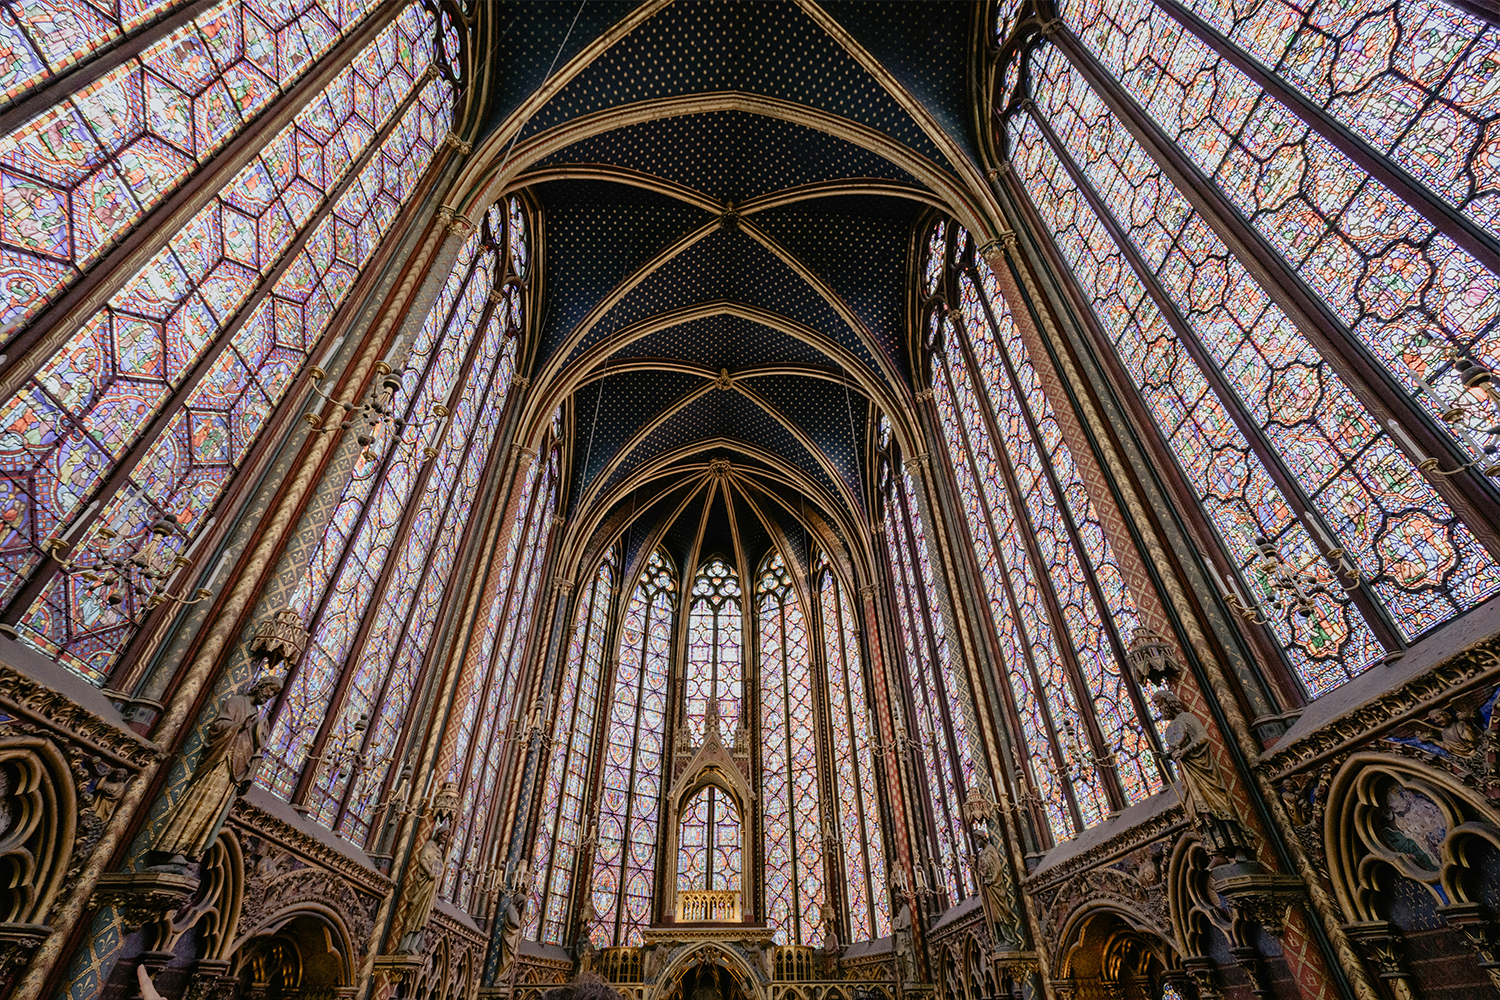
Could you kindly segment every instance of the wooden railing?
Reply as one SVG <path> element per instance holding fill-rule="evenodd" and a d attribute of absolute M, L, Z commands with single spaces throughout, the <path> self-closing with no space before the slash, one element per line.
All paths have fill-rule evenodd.
<path fill-rule="evenodd" d="M 741 895 L 738 890 L 680 890 L 677 894 L 677 906 L 676 919 L 678 923 L 738 923 L 742 922 Z"/>

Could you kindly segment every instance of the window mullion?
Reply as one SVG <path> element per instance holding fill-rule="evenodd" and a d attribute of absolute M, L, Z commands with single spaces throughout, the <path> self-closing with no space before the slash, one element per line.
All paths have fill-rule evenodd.
<path fill-rule="evenodd" d="M 930 669 L 925 672 L 918 668 L 918 681 L 925 695 L 934 724 L 941 722 L 945 730 L 942 736 L 945 745 L 951 742 L 952 723 L 946 712 L 945 698 L 936 699 L 930 688 L 943 686 L 941 659 L 937 649 L 932 615 L 941 613 L 932 609 L 927 599 L 926 588 L 919 583 L 915 588 L 926 624 L 925 634 L 932 654 L 929 661 Z M 936 828 L 939 808 L 943 812 L 941 829 L 933 829 L 941 859 L 941 844 L 946 837 L 951 837 L 953 825 L 946 796 L 941 785 L 945 770 L 959 796 L 964 793 L 963 775 L 957 770 L 956 754 L 951 751 L 942 758 L 933 760 L 931 770 L 940 786 L 929 790 L 927 807 Z M 914 515 L 908 504 L 905 491 L 898 484 L 896 490 L 901 510 L 900 527 L 906 539 L 905 555 L 914 581 L 920 572 L 918 565 L 919 551 L 911 525 Z M 963 886 L 962 872 L 954 867 L 955 888 Z M 957 849 L 962 845 L 954 844 L 954 866 L 958 864 Z M 938 711 L 931 711 L 935 702 Z M 939 735 L 934 732 L 935 743 Z M 937 757 L 935 745 L 932 750 Z"/>
<path fill-rule="evenodd" d="M 1017 366 L 1006 344 L 997 336 L 994 345 L 1006 372 L 1021 415 L 1039 454 L 1044 454 L 1042 434 L 1031 401 L 1021 389 Z M 1088 557 L 1072 510 L 1065 500 L 1066 495 L 1057 476 L 1056 468 L 1051 461 L 1042 461 L 1042 466 L 1071 543 L 1083 564 L 1095 569 Z M 1102 611 L 1101 622 L 1119 664 L 1127 664 L 1127 647 L 1119 632 L 1113 609 L 1108 607 L 1098 583 L 1097 572 L 1086 572 L 1083 577 L 1096 607 Z M 1138 717 L 1154 748 L 1160 753 L 1159 734 L 1154 726 L 1149 724 L 1150 716 L 1129 671 L 1122 669 Z M 981 295 L 992 330 L 999 328 L 990 303 Z M 1165 782 L 1169 779 L 1158 760 L 1155 766 Z M 1108 756 L 1114 749 L 1104 744 L 1101 751 Z M 1087 693 L 1088 688 L 1086 683 L 1082 689 Z M 976 280 L 976 289 L 981 287 Z"/>
<path fill-rule="evenodd" d="M 935 353 L 934 375 L 940 374 L 945 384 L 943 390 L 956 408 L 954 421 L 964 448 L 963 459 L 975 480 L 974 488 L 998 567 L 997 575 L 1020 640 L 1020 652 L 1034 692 L 1038 714 L 1046 730 L 1047 747 L 1041 748 L 1042 754 L 1052 759 L 1059 785 L 1077 830 L 1085 827 L 1067 761 L 1062 756 L 1057 722 L 1036 662 L 1035 641 L 1031 635 L 1033 627 L 1022 612 L 1014 589 L 1013 574 L 1001 544 L 1003 536 L 998 530 L 990 498 L 977 481 L 978 462 L 975 457 L 969 429 L 958 414 L 958 402 L 946 356 Z M 999 445 L 993 425 L 987 425 L 996 449 L 996 461 L 1005 479 L 1013 516 L 1021 529 L 1022 544 L 1033 564 L 1033 576 L 1037 578 L 1037 589 L 1053 622 L 1054 643 L 1070 681 L 1074 681 L 1071 658 L 1061 653 L 1065 646 L 1071 653 L 1071 642 L 1056 641 L 1069 634 L 1056 627 L 1060 616 L 1051 587 L 1050 575 L 1040 570 L 1043 565 L 1034 549 L 1033 532 L 1029 520 L 1018 513 L 1020 498 L 1007 455 Z M 982 406 L 981 411 L 988 420 L 988 406 Z M 1019 734 L 1023 745 L 1027 744 L 1023 734 Z"/>
<path fill-rule="evenodd" d="M 369 610 L 380 608 L 388 595 L 391 576 L 405 546 L 409 543 L 411 526 L 436 466 L 444 440 L 440 440 L 433 443 L 436 454 L 425 462 L 411 490 L 401 522 L 393 536 L 380 579 L 368 604 L 360 635 L 345 662 L 356 663 L 364 656 L 370 633 L 364 626 L 376 617 Z M 494 305 L 492 298 L 482 307 L 472 342 L 453 384 L 453 390 L 462 391 L 485 344 L 484 331 L 491 318 Z M 378 728 L 377 724 L 388 696 L 392 671 L 387 669 L 370 709 L 370 724 L 363 735 L 359 751 L 362 756 L 366 754 Z M 443 504 L 441 517 L 435 521 L 435 532 L 443 530 L 459 490 L 458 477 L 469 453 L 466 447 L 453 483 Z M 336 830 L 343 821 L 356 783 L 351 776 L 344 789 L 331 828 Z M 398 655 L 419 605 L 414 599 L 403 618 L 395 648 Z M 432 570 L 431 561 L 437 545 L 431 544 L 423 558 L 423 566 L 414 593 L 419 593 Z M 484 388 L 491 390 L 501 368 L 497 359 Z M 462 295 L 456 297 L 449 321 L 451 323 L 462 303 Z M 445 436 L 456 432 L 452 421 L 443 426 Z M 473 280 L 482 249 L 471 267 L 469 280 Z M 439 352 L 435 347 L 428 365 L 429 372 Z M 328 717 L 334 716 L 343 706 L 330 706 Z"/>
<path fill-rule="evenodd" d="M 1009 492 L 1014 516 L 1022 527 L 1022 541 L 1030 557 L 1048 613 L 1053 620 L 1056 643 L 1077 702 L 1076 709 L 1094 753 L 1093 769 L 1115 810 L 1123 809 L 1128 803 L 1116 773 L 1103 762 L 1110 759 L 1112 751 L 1093 711 L 1094 696 L 1077 656 L 1075 640 L 1063 614 L 1051 570 L 1037 542 L 1038 532 L 1015 472 L 1015 457 L 1011 454 L 1000 431 L 990 387 L 973 384 L 972 388 Z M 1060 511 L 1068 541 L 1082 569 L 1088 565 L 1071 517 L 1057 485 L 1052 463 L 1044 458 L 1040 463 L 1054 507 Z M 1043 457 L 1042 441 L 1031 418 L 1010 361 L 996 340 L 996 347 L 1009 388 L 1039 458 Z M 1121 667 L 1126 663 L 1123 647 L 1114 633 L 1112 611 L 1103 601 L 1093 571 L 1081 573 Z M 979 381 L 980 367 L 964 324 L 956 321 L 952 324 L 974 383 Z M 952 376 L 949 372 L 950 396 L 952 392 Z"/>
<path fill-rule="evenodd" d="M 381 155 L 382 143 L 373 139 L 360 157 L 351 164 L 342 180 L 324 199 L 251 293 L 219 330 L 213 342 L 184 374 L 152 419 L 141 429 L 123 456 L 113 462 L 108 476 L 89 494 L 88 504 L 67 523 L 66 531 L 72 538 L 83 539 L 110 507 L 110 499 L 129 486 L 134 471 L 185 406 L 202 381 L 288 270 L 295 264 L 309 240 L 375 156 Z M 0 615 L 0 624 L 13 626 L 25 618 L 63 568 L 56 555 L 48 551 L 32 569 L 26 582 L 16 591 Z M 21 364 L 5 373 L 5 386 L 18 392 L 53 354 L 39 345 Z M 415 87 L 388 119 L 398 122 L 418 99 L 422 90 Z M 67 324 L 66 329 L 82 328 L 87 315 Z M 303 362 L 313 358 L 322 340 L 308 350 Z M 298 398 L 290 389 L 277 406 Z M 26 332 L 25 337 L 40 329 L 41 317 Z M 149 228 L 145 221 L 135 227 L 136 233 Z M 215 188 L 205 197 L 217 197 L 219 188 Z M 121 283 L 133 276 L 121 276 Z"/>
<path fill-rule="evenodd" d="M 1258 85 L 1407 204 L 1433 226 L 1494 273 L 1500 273 L 1500 242 L 1434 193 L 1388 157 L 1371 147 L 1369 143 L 1258 61 L 1254 56 L 1222 35 L 1178 0 L 1153 0 L 1163 10 Z M 1454 58 L 1447 74 L 1455 72 L 1464 58 Z M 1434 85 L 1434 90 L 1442 86 L 1441 80 Z"/>
<path fill-rule="evenodd" d="M 1337 315 L 1226 197 L 1215 180 L 1207 177 L 1175 143 L 1169 139 L 1067 26 L 1060 26 L 1053 37 L 1056 46 L 1175 187 L 1323 357 L 1358 401 L 1382 424 L 1396 415 L 1404 429 L 1431 455 L 1449 454 L 1462 464 L 1470 457 L 1449 433 L 1437 429 L 1432 416 L 1350 330 Z M 1414 472 L 1459 512 L 1492 510 L 1500 491 L 1491 479 L 1469 468 L 1451 477 L 1425 475 L 1415 466 L 1425 458 L 1393 435 L 1391 445 L 1412 463 Z M 1500 536 L 1485 518 L 1470 517 L 1463 520 L 1490 553 L 1500 551 Z M 1399 633 L 1380 610 L 1370 624 L 1382 641 Z M 1049 140 L 1057 149 L 1063 146 L 1044 124 Z M 1388 650 L 1405 648 L 1405 644 L 1385 646 Z"/>
<path fill-rule="evenodd" d="M 1339 537 L 1290 473 L 1277 451 L 1266 441 L 1259 425 L 1244 411 L 1239 395 L 1228 383 L 1220 369 L 1126 235 L 1043 115 L 1032 105 L 1027 110 L 1060 162 L 1146 290 L 1152 301 L 1216 394 L 1228 415 L 1285 496 L 1296 503 L 1302 516 L 1313 521 L 1331 538 Z M 1348 595 L 1386 651 L 1404 651 L 1406 645 L 1388 618 L 1382 604 L 1371 596 L 1368 585 L 1362 581 Z"/>

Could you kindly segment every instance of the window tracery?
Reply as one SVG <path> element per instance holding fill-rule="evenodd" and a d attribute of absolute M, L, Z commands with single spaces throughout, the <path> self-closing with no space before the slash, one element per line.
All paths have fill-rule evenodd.
<path fill-rule="evenodd" d="M 603 760 L 598 841 L 592 878 L 593 905 L 596 915 L 594 943 L 604 946 L 640 944 L 642 929 L 651 922 L 666 718 L 666 692 L 671 671 L 672 636 L 677 614 L 677 582 L 672 563 L 664 551 L 658 548 L 651 554 L 638 579 L 622 619 Z"/>
<path fill-rule="evenodd" d="M 490 581 L 484 630 L 480 638 L 474 684 L 466 701 L 465 718 L 461 721 L 453 774 L 462 798 L 449 849 L 449 866 L 443 892 L 458 905 L 473 907 L 478 899 L 477 875 L 493 865 L 496 794 L 509 747 L 526 722 L 515 715 L 522 672 L 536 640 L 532 631 L 534 612 L 541 598 L 562 469 L 562 443 L 558 437 L 561 417 L 556 417 L 537 457 L 518 471 L 513 521 L 506 542 L 505 556 Z M 470 708 L 478 712 L 476 723 L 468 720 Z"/>
<path fill-rule="evenodd" d="M 573 632 L 556 702 L 551 758 L 546 768 L 533 868 L 536 875 L 536 900 L 530 907 L 526 937 L 555 944 L 567 944 L 569 910 L 579 849 L 585 835 L 583 811 L 592 772 L 594 736 L 611 626 L 617 558 L 613 550 L 603 559 L 591 585 L 578 604 Z"/>
<path fill-rule="evenodd" d="M 760 797 L 765 835 L 765 918 L 780 944 L 816 946 L 821 940 L 820 911 L 825 899 L 823 818 L 819 804 L 818 719 L 813 696 L 813 668 L 807 620 L 783 557 L 775 550 L 763 561 L 756 585 L 760 667 L 762 770 Z"/>
<path fill-rule="evenodd" d="M 737 571 L 722 558 L 715 557 L 700 568 L 691 593 L 688 629 L 688 649 L 684 706 L 688 734 L 695 745 L 703 743 L 709 701 L 716 703 L 722 733 L 727 739 L 741 718 L 740 709 L 743 700 L 742 623 L 741 590 Z"/>
<path fill-rule="evenodd" d="M 825 556 L 819 559 L 817 574 L 823 660 L 827 675 L 831 741 L 835 816 L 831 820 L 841 858 L 850 941 L 870 940 L 891 935 L 891 916 L 878 784 L 873 747 L 874 718 L 870 711 L 860 647 L 852 603 Z"/>
<path fill-rule="evenodd" d="M 495 206 L 461 249 L 450 275 L 408 352 L 394 397 L 405 402 L 402 424 L 382 424 L 361 454 L 290 603 L 312 626 L 304 661 L 292 671 L 258 781 L 284 797 L 302 796 L 312 817 L 358 843 L 364 839 L 398 743 L 455 558 L 494 445 L 514 371 L 521 293 L 515 272 L 506 262 L 505 206 Z"/>
<path fill-rule="evenodd" d="M 908 729 L 898 702 L 893 704 L 896 731 L 918 741 L 920 765 L 930 804 L 933 853 L 945 889 L 954 891 L 949 902 L 976 894 L 971 871 L 964 863 L 968 834 L 960 811 L 972 777 L 973 759 L 968 722 L 960 710 L 956 684 L 964 682 L 955 673 L 942 609 L 931 603 L 939 591 L 929 553 L 925 530 L 916 505 L 916 487 L 909 472 L 901 469 L 888 418 L 882 415 L 877 428 L 878 451 L 877 470 L 884 530 L 902 645 L 911 690 L 916 736 Z"/>
<path fill-rule="evenodd" d="M 930 366 L 934 402 L 983 583 L 1031 773 L 1037 777 L 1053 837 L 1060 840 L 1100 821 L 1120 804 L 1137 802 L 1162 788 L 1162 774 L 1153 762 L 1152 720 L 1123 667 L 1127 643 L 1138 625 L 1136 609 L 994 274 L 962 227 L 938 224 L 928 240 L 926 275 Z"/>
<path fill-rule="evenodd" d="M 91 680 L 101 683 L 144 619 L 155 585 L 128 561 L 155 537 L 166 562 L 187 554 L 212 522 L 213 509 L 234 479 L 233 472 L 269 421 L 434 156 L 450 119 L 455 86 L 445 76 L 425 77 L 436 40 L 432 14 L 412 3 L 341 72 L 134 276 L 52 354 L 7 402 L 0 403 L 0 440 L 6 532 L 0 543 L 0 595 L 10 603 L 53 546 L 72 542 L 69 571 L 54 575 L 19 619 L 18 632 L 29 642 Z M 95 140 L 72 146 L 55 130 L 1 144 L 0 159 L 13 183 L 23 169 L 38 177 L 76 178 L 79 165 L 66 158 Z M 117 584 L 88 578 L 108 558 L 130 566 Z M 11 293 L 51 269 L 33 261 L 23 282 L 6 281 Z M 118 108 L 117 132 L 121 139 L 138 124 Z M 221 101 L 215 121 L 236 114 Z M 60 201 L 49 225 L 64 226 Z M 129 157 L 108 164 L 108 170 L 128 167 Z M 61 105 L 47 114 L 79 116 Z M 110 76 L 94 86 L 125 86 Z M 16 206 L 7 198 L 7 226 Z"/>
<path fill-rule="evenodd" d="M 1409 436 L 1388 431 L 1344 381 L 1368 356 L 1389 376 L 1394 404 L 1418 422 L 1449 408 L 1455 356 L 1489 356 L 1499 302 L 1494 274 L 1326 139 L 1330 119 L 1303 121 L 1227 59 L 1174 15 L 1174 0 L 1110 6 L 1073 0 L 1060 6 L 1064 22 L 1082 44 L 1039 42 L 1029 56 L 1029 76 L 1006 112 L 1005 132 L 1020 180 L 1102 330 L 1223 542 L 1232 566 L 1226 592 L 1268 624 L 1307 695 L 1317 696 L 1500 591 L 1500 567 L 1443 498 Z M 1317 92 L 1318 73 L 1358 90 L 1350 61 L 1369 56 L 1363 94 L 1378 105 L 1391 86 L 1391 55 L 1414 37 L 1391 27 L 1421 23 L 1438 50 L 1469 51 L 1472 34 L 1455 21 L 1451 34 L 1424 4 L 1346 10 L 1332 20 L 1254 4 L 1237 14 L 1236 38 L 1265 54 L 1280 45 L 1293 86 Z M 1220 202 L 1267 242 L 1270 266 L 1305 284 L 1323 312 L 1312 318 L 1283 311 L 1285 296 L 1260 281 L 1225 241 Z M 1162 161 L 1170 147 L 1210 180 L 1208 194 L 1180 191 Z M 1338 54 L 1319 40 L 1357 24 L 1378 29 L 1361 52 Z M 1133 133 L 1115 115 L 1117 101 L 1137 102 L 1147 126 Z M 1357 101 L 1329 95 L 1326 110 L 1354 122 Z M 1478 455 L 1483 442 L 1459 430 L 1456 442 Z M 1115 81 L 1121 94 L 1100 94 L 1098 80 Z M 1431 126 L 1406 118 L 1406 135 Z M 1446 113 L 1434 97 L 1426 103 L 1438 118 Z"/>

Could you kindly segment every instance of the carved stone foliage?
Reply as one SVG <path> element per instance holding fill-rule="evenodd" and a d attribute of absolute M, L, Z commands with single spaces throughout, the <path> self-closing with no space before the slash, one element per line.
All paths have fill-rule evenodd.
<path fill-rule="evenodd" d="M 23 924 L 44 924 L 52 907 L 67 895 L 76 875 L 91 857 L 118 802 L 142 768 L 161 757 L 158 749 L 133 731 L 84 708 L 68 696 L 0 662 L 0 812 L 0 873 L 0 921 Z"/>
<path fill-rule="evenodd" d="M 1491 639 L 1458 654 L 1394 688 L 1369 699 L 1311 731 L 1277 744 L 1257 761 L 1255 768 L 1277 784 L 1289 776 L 1315 774 L 1324 766 L 1336 767 L 1353 752 L 1377 750 L 1421 760 L 1444 769 L 1489 798 L 1500 798 L 1497 771 L 1497 728 L 1493 713 L 1500 676 L 1500 639 Z"/>
<path fill-rule="evenodd" d="M 362 958 L 373 936 L 375 916 L 382 899 L 391 891 L 390 881 L 333 848 L 241 799 L 235 803 L 230 822 L 239 838 L 243 854 L 244 902 L 239 922 L 240 937 L 255 934 L 283 915 L 303 907 L 316 907 L 334 912 L 347 930 L 357 958 Z"/>
<path fill-rule="evenodd" d="M 1032 897 L 1043 935 L 1055 940 L 1069 922 L 1072 913 L 1087 905 L 1108 904 L 1129 915 L 1137 926 L 1157 932 L 1164 940 L 1173 940 L 1166 887 L 1167 871 L 1173 843 L 1187 827 L 1182 809 L 1175 806 L 1140 825 L 1096 845 L 1061 864 L 1042 871 L 1022 882 L 1023 893 Z"/>

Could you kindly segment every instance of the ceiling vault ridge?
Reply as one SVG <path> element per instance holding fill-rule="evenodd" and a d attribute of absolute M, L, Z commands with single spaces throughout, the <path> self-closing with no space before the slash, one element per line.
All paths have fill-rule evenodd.
<path fill-rule="evenodd" d="M 840 294 L 803 262 L 801 258 L 784 247 L 775 238 L 753 223 L 742 221 L 740 226 L 743 231 L 788 266 L 827 302 L 856 335 L 880 367 L 880 372 L 891 384 L 900 386 L 909 394 L 913 391 L 894 366 L 893 361 L 867 325 L 858 316 Z"/>
<path fill-rule="evenodd" d="M 853 35 L 815 0 L 793 0 L 796 4 L 882 86 L 892 98 L 918 125 L 930 141 L 945 154 L 951 167 L 968 182 L 967 186 L 984 210 L 979 212 L 970 231 L 984 236 L 982 243 L 992 240 L 1008 228 L 1003 221 L 1005 217 L 979 165 L 974 163 L 920 101 L 886 68 L 884 64 L 855 39 Z"/>
<path fill-rule="evenodd" d="M 541 376 L 542 381 L 533 380 L 534 390 L 528 397 L 522 439 L 528 439 L 541 433 L 558 405 L 589 381 L 593 372 L 614 368 L 610 358 L 618 351 L 653 334 L 701 319 L 725 316 L 765 325 L 809 345 L 829 357 L 860 389 L 863 396 L 876 402 L 884 412 L 893 415 L 909 412 L 913 401 L 896 397 L 888 382 L 875 377 L 867 365 L 841 344 L 819 331 L 786 316 L 735 300 L 717 299 L 675 308 L 637 321 L 611 333 L 568 362 L 562 369 Z M 911 430 L 907 428 L 905 433 L 898 432 L 909 447 Z"/>
<path fill-rule="evenodd" d="M 844 505 L 813 477 L 778 454 L 751 442 L 721 436 L 691 442 L 670 450 L 644 463 L 601 494 L 591 490 L 589 500 L 581 499 L 566 523 L 565 532 L 572 541 L 565 542 L 566 550 L 581 555 L 588 547 L 588 541 L 613 510 L 644 484 L 669 476 L 675 477 L 663 496 L 680 487 L 694 474 L 707 474 L 714 452 L 720 450 L 737 453 L 766 467 L 746 467 L 735 461 L 732 467 L 760 481 L 776 483 L 802 497 L 841 530 L 846 539 L 858 540 L 860 560 L 868 560 L 874 549 L 865 519 L 858 515 L 863 507 Z M 778 494 L 767 490 L 766 495 L 776 500 L 791 515 L 802 521 L 802 514 L 790 508 Z"/>
<path fill-rule="evenodd" d="M 519 187 L 520 174 L 534 164 L 582 140 L 638 124 L 676 117 L 736 111 L 800 125 L 847 141 L 896 165 L 937 194 L 946 209 L 972 230 L 990 235 L 996 228 L 988 219 L 1000 217 L 998 204 L 976 171 L 964 171 L 975 179 L 973 184 L 962 183 L 949 170 L 886 133 L 809 105 L 761 95 L 738 92 L 713 92 L 648 99 L 581 115 L 518 143 L 504 163 L 494 160 L 505 148 L 493 149 L 489 141 L 473 153 L 467 168 L 446 204 L 453 212 L 475 219 L 494 201 Z"/>
<path fill-rule="evenodd" d="M 597 497 L 599 489 L 618 471 L 626 467 L 635 450 L 671 418 L 700 399 L 716 391 L 725 391 L 717 376 L 680 395 L 647 422 L 643 423 L 629 439 L 618 447 L 612 457 L 589 481 L 578 501 L 580 507 Z M 727 390 L 736 392 L 761 409 L 803 446 L 838 488 L 853 511 L 863 511 L 863 502 L 849 488 L 849 484 L 825 451 L 761 394 L 731 379 Z M 588 476 L 588 469 L 583 469 L 580 476 Z"/>

